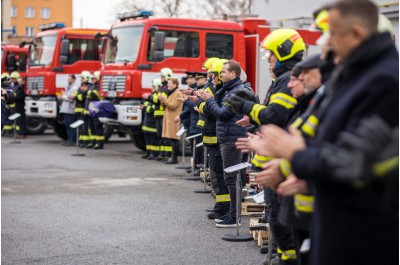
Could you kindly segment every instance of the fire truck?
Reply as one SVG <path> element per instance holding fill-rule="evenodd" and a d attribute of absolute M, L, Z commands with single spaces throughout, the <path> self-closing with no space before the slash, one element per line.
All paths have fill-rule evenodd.
<path fill-rule="evenodd" d="M 56 134 L 63 139 L 67 138 L 63 117 L 58 112 L 59 108 L 57 99 L 57 95 L 60 95 L 68 84 L 68 74 L 76 74 L 76 84 L 80 86 L 80 73 L 84 70 L 92 72 L 100 70 L 101 45 L 101 41 L 94 38 L 96 33 L 106 33 L 106 30 L 96 29 L 85 29 L 65 28 L 65 24 L 56 22 L 39 26 L 40 31 L 31 42 L 21 42 L 20 47 L 29 45 L 29 54 L 26 76 L 26 80 L 27 94 L 25 102 L 25 112 L 28 117 L 36 117 L 46 119 L 53 127 Z"/>
<path fill-rule="evenodd" d="M 20 47 L 16 45 L 11 45 L 1 44 L 1 72 L 8 72 L 10 73 L 14 71 L 18 71 L 21 77 L 25 79 L 26 73 L 26 66 L 28 51 L 28 47 Z M 32 134 L 41 134 L 46 130 L 47 126 L 47 121 L 43 120 L 39 118 L 31 117 L 26 117 L 26 127 L 27 133 Z"/>
<path fill-rule="evenodd" d="M 108 32 L 101 65 L 101 74 L 100 91 L 103 96 L 113 101 L 117 111 L 117 118 L 101 118 L 102 122 L 118 126 L 119 130 L 125 129 L 131 136 L 133 144 L 142 149 L 144 148 L 144 143 L 140 128 L 142 120 L 142 113 L 139 107 L 141 103 L 141 94 L 150 92 L 152 80 L 158 76 L 161 69 L 167 67 L 172 69 L 175 77 L 182 79 L 180 87 L 185 88 L 184 76 L 186 71 L 201 71 L 202 65 L 206 58 L 215 57 L 235 60 L 239 62 L 247 74 L 248 80 L 259 95 L 264 96 L 261 87 L 267 87 L 266 81 L 269 77 L 268 70 L 260 73 L 260 43 L 269 32 L 274 29 L 268 27 L 266 20 L 257 18 L 244 19 L 241 23 L 230 21 L 217 21 L 175 18 L 150 18 L 152 11 L 135 11 L 117 15 L 118 22 L 114 24 Z M 314 45 L 321 33 L 318 31 L 298 30 L 307 44 Z"/>

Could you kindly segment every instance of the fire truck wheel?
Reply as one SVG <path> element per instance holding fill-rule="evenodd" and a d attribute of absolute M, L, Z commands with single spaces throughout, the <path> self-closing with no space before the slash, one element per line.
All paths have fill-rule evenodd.
<path fill-rule="evenodd" d="M 62 123 L 63 124 L 57 123 L 56 122 L 53 126 L 54 132 L 57 136 L 64 140 L 68 139 L 67 138 L 67 133 L 65 125 Z"/>
<path fill-rule="evenodd" d="M 36 135 L 43 134 L 46 129 L 47 129 L 48 125 L 48 124 L 47 120 L 39 118 L 31 117 L 26 117 L 26 130 L 28 134 Z"/>
<path fill-rule="evenodd" d="M 133 144 L 138 148 L 144 151 L 146 150 L 146 146 L 144 138 L 144 136 L 141 130 L 137 130 L 139 131 L 131 132 L 130 134 L 130 138 Z"/>

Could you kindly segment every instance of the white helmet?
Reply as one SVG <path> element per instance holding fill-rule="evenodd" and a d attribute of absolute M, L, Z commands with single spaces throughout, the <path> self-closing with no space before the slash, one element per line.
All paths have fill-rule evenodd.
<path fill-rule="evenodd" d="M 95 71 L 93 74 L 92 78 L 97 78 L 95 79 L 100 80 L 100 71 Z"/>
<path fill-rule="evenodd" d="M 162 68 L 160 72 L 160 75 L 164 77 L 165 77 L 166 81 L 167 80 L 172 77 L 173 73 L 173 71 L 169 68 L 165 67 L 167 68 Z"/>
<path fill-rule="evenodd" d="M 156 91 L 162 86 L 161 78 L 155 78 L 154 80 L 153 78 L 152 85 Z"/>
<path fill-rule="evenodd" d="M 83 80 L 83 82 L 90 82 L 91 76 L 92 76 L 90 72 L 88 71 L 82 71 L 81 73 L 81 77 Z"/>

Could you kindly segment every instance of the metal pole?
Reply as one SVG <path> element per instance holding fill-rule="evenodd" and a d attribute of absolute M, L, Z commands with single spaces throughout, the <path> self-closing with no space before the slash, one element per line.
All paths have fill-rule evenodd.
<path fill-rule="evenodd" d="M 241 200 L 241 188 L 240 181 L 241 177 L 240 175 L 240 171 L 237 171 L 236 189 L 236 230 L 238 238 L 239 236 L 239 222 L 240 214 L 241 208 L 240 210 Z"/>
<path fill-rule="evenodd" d="M 206 188 L 207 178 L 207 146 L 205 145 L 203 145 L 204 151 L 204 190 L 208 189 Z"/>
<path fill-rule="evenodd" d="M 193 155 L 192 153 L 193 161 L 191 175 L 192 178 L 194 178 L 194 173 L 196 165 L 195 166 L 196 160 L 196 138 L 193 138 Z"/>
<path fill-rule="evenodd" d="M 13 144 L 19 144 L 22 142 L 18 141 L 17 142 L 16 133 L 16 125 L 17 127 L 16 123 L 16 119 L 14 119 L 14 126 L 13 130 L 14 134 L 14 141 L 10 143 Z"/>

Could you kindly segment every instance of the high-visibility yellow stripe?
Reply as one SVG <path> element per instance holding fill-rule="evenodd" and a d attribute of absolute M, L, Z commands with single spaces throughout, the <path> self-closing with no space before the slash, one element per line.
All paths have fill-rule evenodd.
<path fill-rule="evenodd" d="M 76 107 L 74 111 L 78 113 L 80 113 L 84 111 L 85 109 L 82 107 Z"/>
<path fill-rule="evenodd" d="M 273 157 L 267 157 L 256 154 L 255 154 L 251 162 L 252 162 L 253 165 L 257 167 L 262 167 L 265 163 L 270 161 L 274 159 Z"/>
<path fill-rule="evenodd" d="M 163 110 L 155 110 L 154 112 L 154 116 L 164 116 L 165 115 L 165 111 Z"/>
<path fill-rule="evenodd" d="M 288 94 L 277 92 L 279 93 L 274 94 L 271 96 L 271 100 L 270 102 L 276 99 L 282 100 L 288 103 L 289 104 L 293 105 L 293 106 L 297 104 L 297 100 L 291 96 L 287 95 Z"/>
<path fill-rule="evenodd" d="M 291 125 L 296 128 L 299 128 L 300 124 L 301 125 L 303 121 L 299 116 Z"/>
<path fill-rule="evenodd" d="M 9 105 L 11 109 L 12 108 L 15 108 L 16 106 L 16 104 L 14 103 Z"/>
<path fill-rule="evenodd" d="M 381 162 L 377 163 L 373 165 L 373 171 L 374 175 L 378 177 L 382 177 L 386 175 L 389 172 L 395 169 L 399 164 L 399 157 L 397 156 L 395 156 Z"/>
<path fill-rule="evenodd" d="M 251 113 L 250 111 L 250 116 L 254 122 L 255 121 L 257 124 L 261 124 L 261 123 L 258 116 L 259 116 L 259 114 L 261 110 L 266 108 L 266 106 L 259 104 L 255 104 L 253 107 Z"/>
<path fill-rule="evenodd" d="M 314 210 L 314 196 L 308 195 L 299 194 L 295 194 L 294 197 L 294 205 L 297 210 L 301 212 L 308 213 L 312 213 Z"/>
<path fill-rule="evenodd" d="M 219 195 L 216 195 L 216 200 L 217 204 L 219 202 L 230 202 L 230 195 L 228 194 L 223 194 Z"/>
<path fill-rule="evenodd" d="M 77 97 L 78 101 L 83 101 L 83 95 L 82 94 L 78 94 Z"/>
<path fill-rule="evenodd" d="M 163 145 L 159 146 L 159 150 L 162 152 L 166 151 L 165 150 L 165 146 L 161 146 Z"/>
<path fill-rule="evenodd" d="M 292 175 L 292 169 L 291 164 L 288 160 L 284 159 L 280 159 L 280 170 L 282 174 L 284 177 L 288 177 L 291 173 Z"/>
<path fill-rule="evenodd" d="M 160 151 L 160 146 L 153 146 L 154 150 L 153 148 L 153 151 Z"/>
<path fill-rule="evenodd" d="M 97 137 L 96 135 L 96 140 L 99 141 L 105 141 L 105 136 L 103 135 L 98 135 Z"/>
<path fill-rule="evenodd" d="M 145 107 L 149 106 L 150 102 L 149 101 L 145 101 L 144 104 L 144 106 L 147 106 Z"/>
<path fill-rule="evenodd" d="M 146 150 L 149 151 L 151 150 L 151 146 L 150 145 L 146 145 Z"/>
<path fill-rule="evenodd" d="M 198 108 L 201 114 L 204 114 L 204 107 L 206 103 L 205 102 L 201 102 L 199 105 L 199 108 Z"/>
<path fill-rule="evenodd" d="M 199 119 L 197 123 L 197 126 L 200 127 L 204 127 L 205 123 L 205 121 L 201 119 Z"/>
<path fill-rule="evenodd" d="M 292 103 L 285 100 L 286 99 L 279 98 L 275 98 L 275 99 L 270 101 L 269 104 L 269 105 L 272 104 L 277 104 L 282 106 L 287 109 L 291 109 L 294 108 L 295 104 Z"/>
<path fill-rule="evenodd" d="M 153 103 L 158 104 L 159 103 L 158 94 L 155 93 L 155 95 L 154 93 L 152 97 Z"/>
<path fill-rule="evenodd" d="M 80 135 L 79 138 L 79 140 L 88 141 L 90 140 L 90 137 L 87 135 Z"/>
<path fill-rule="evenodd" d="M 94 135 L 91 135 L 89 136 L 90 140 L 94 141 L 98 138 Z"/>
<path fill-rule="evenodd" d="M 13 125 L 4 125 L 3 130 L 12 130 L 13 129 Z"/>
<path fill-rule="evenodd" d="M 203 134 L 203 143 L 206 144 L 217 144 L 218 142 L 217 136 L 204 136 Z"/>
<path fill-rule="evenodd" d="M 147 106 L 146 109 L 146 113 L 151 113 L 152 106 L 151 108 L 151 106 Z"/>
<path fill-rule="evenodd" d="M 296 252 L 294 249 L 284 250 L 280 250 L 282 249 L 278 248 L 278 253 L 281 253 L 281 259 L 284 260 L 293 260 L 297 259 Z"/>
<path fill-rule="evenodd" d="M 89 115 L 89 110 L 84 109 L 83 112 L 84 115 Z"/>
<path fill-rule="evenodd" d="M 150 127 L 146 126 L 142 126 L 142 131 L 156 133 L 157 131 L 157 129 L 155 128 Z"/>
<path fill-rule="evenodd" d="M 164 148 L 165 152 L 172 152 L 172 146 L 164 146 L 165 150 Z"/>
<path fill-rule="evenodd" d="M 207 92 L 213 96 L 214 96 L 214 94 L 211 88 L 209 87 L 208 87 L 203 91 Z"/>
<path fill-rule="evenodd" d="M 314 115 L 311 115 L 306 121 L 301 128 L 302 131 L 311 137 L 314 137 L 319 121 Z"/>

